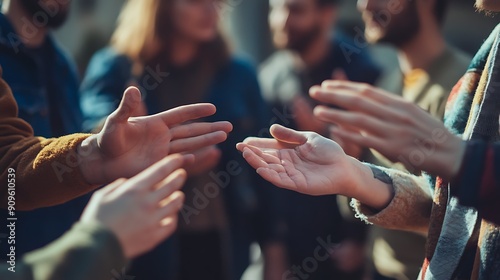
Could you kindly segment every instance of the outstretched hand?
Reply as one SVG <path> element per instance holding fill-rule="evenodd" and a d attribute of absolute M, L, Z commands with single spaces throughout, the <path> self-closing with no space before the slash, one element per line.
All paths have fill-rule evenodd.
<path fill-rule="evenodd" d="M 177 227 L 178 213 L 184 203 L 184 195 L 180 190 L 187 177 L 186 171 L 181 168 L 186 161 L 192 161 L 193 155 L 177 155 L 168 156 L 130 179 L 119 179 L 94 193 L 82 215 L 81 222 L 86 223 L 98 223 L 105 227 L 115 234 L 122 247 L 124 253 L 127 258 L 132 258 L 149 251 L 171 235 Z"/>
<path fill-rule="evenodd" d="M 401 162 L 410 170 L 423 170 L 450 180 L 459 170 L 465 148 L 464 142 L 458 137 L 452 134 L 444 127 L 443 123 L 414 104 L 394 95 L 369 85 L 345 81 L 325 81 L 322 85 L 311 88 L 310 93 L 311 97 L 321 102 L 337 106 L 343 109 L 338 109 L 325 106 L 316 107 L 314 113 L 320 119 L 327 122 L 337 124 L 349 129 L 340 129 L 333 127 L 333 133 L 348 142 L 364 147 L 374 148 L 389 159 L 396 162 Z"/>
<path fill-rule="evenodd" d="M 141 101 L 140 91 L 135 87 L 130 87 L 125 92 L 122 100 L 117 110 L 108 117 L 101 131 L 82 142 L 79 152 L 82 159 L 80 167 L 87 182 L 91 184 L 105 184 L 122 177 L 132 177 L 152 164 L 170 154 L 177 153 L 187 153 L 225 141 L 228 133 L 232 130 L 232 125 L 228 122 L 203 123 L 199 122 L 188 122 L 212 115 L 217 111 L 213 104 L 196 104 L 179 107 L 150 116 L 132 117 L 140 107 Z"/>
<path fill-rule="evenodd" d="M 300 132 L 278 125 L 273 125 L 270 131 L 274 139 L 248 138 L 242 143 L 237 144 L 237 149 L 243 152 L 243 156 L 252 167 L 256 169 L 260 176 L 279 187 L 311 195 L 337 194 L 350 185 L 350 163 L 352 159 L 345 154 L 340 146 L 333 141 L 312 132 Z"/>

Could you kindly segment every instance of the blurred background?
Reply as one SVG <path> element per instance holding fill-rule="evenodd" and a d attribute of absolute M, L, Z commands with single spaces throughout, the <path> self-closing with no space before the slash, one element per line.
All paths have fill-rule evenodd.
<path fill-rule="evenodd" d="M 76 59 L 81 73 L 85 68 L 89 59 L 95 51 L 106 45 L 115 27 L 116 19 L 125 0 L 108 0 L 104 1 L 90 0 L 74 0 L 72 4 L 71 15 L 67 23 L 56 32 L 56 36 Z M 236 52 L 247 55 L 257 63 L 263 61 L 273 50 L 268 24 L 269 0 L 230 0 L 222 13 L 224 28 Z M 498 22 L 496 18 L 487 17 L 475 11 L 472 0 L 452 0 L 450 5 L 444 28 L 446 38 L 450 42 L 468 53 L 473 55 L 487 36 Z M 344 0 L 339 14 L 340 20 L 337 28 L 354 35 L 356 27 L 364 27 L 356 7 L 356 0 Z M 390 48 L 378 46 L 371 51 L 382 53 L 374 56 L 384 66 L 391 67 L 396 63 L 394 54 Z"/>
<path fill-rule="evenodd" d="M 68 21 L 60 28 L 54 31 L 55 37 L 76 61 L 80 78 L 84 75 L 90 60 L 97 51 L 108 45 L 111 35 L 116 27 L 116 21 L 125 0 L 73 0 Z M 274 52 L 268 20 L 269 8 L 269 0 L 228 0 L 219 7 L 218 15 L 222 18 L 222 26 L 223 32 L 234 52 L 248 58 L 257 66 L 268 58 Z M 452 0 L 446 16 L 444 27 L 444 33 L 447 41 L 470 55 L 474 54 L 491 31 L 498 23 L 498 19 L 493 17 L 487 17 L 475 11 L 472 0 Z M 354 0 L 343 0 L 338 13 L 339 18 L 334 30 L 340 31 L 353 37 L 359 35 L 364 26 Z M 386 73 L 399 68 L 395 50 L 387 45 L 378 44 L 367 48 L 374 60 Z M 263 260 L 259 244 L 253 243 L 250 252 L 253 265 L 245 272 L 243 279 L 260 279 L 264 269 Z M 300 214 L 307 223 L 315 215 L 327 220 L 331 218 L 328 215 L 329 211 L 318 211 L 311 207 L 312 215 L 304 214 L 304 209 L 300 209 Z M 235 155 L 234 145 L 230 144 L 231 152 L 227 154 L 229 159 L 240 158 L 239 154 Z M 300 224 L 296 241 L 301 239 L 306 227 Z M 250 197 L 242 186 L 237 187 L 242 192 L 241 196 L 246 198 Z M 225 111 L 238 111 L 239 107 L 230 105 Z M 245 174 L 239 177 L 243 185 L 247 184 L 247 178 Z M 286 201 L 290 209 L 299 204 Z M 235 127 L 244 127 L 247 120 L 243 118 L 242 126 L 236 123 Z M 270 209 L 280 208 L 272 201 Z M 257 207 L 259 211 L 264 212 L 263 216 L 269 215 L 266 211 Z M 193 249 L 199 249 L 198 243 L 193 243 Z M 233 79 L 236 84 L 246 80 Z M 250 104 L 251 112 L 258 106 Z M 354 72 L 364 75 L 356 68 Z M 306 248 L 306 253 L 310 253 L 312 249 Z M 186 79 L 187 84 L 191 83 L 191 79 Z M 251 221 L 260 224 L 261 220 Z M 350 231 L 347 235 L 356 235 Z M 343 279 L 361 279 L 359 278 L 341 278 Z M 224 234 L 221 239 L 228 239 Z M 194 256 L 186 253 L 189 258 Z M 138 13 L 137 17 L 144 16 Z M 313 232 L 314 237 L 319 236 Z M 271 261 L 277 260 L 270 257 Z M 197 263 L 197 258 L 192 261 Z"/>

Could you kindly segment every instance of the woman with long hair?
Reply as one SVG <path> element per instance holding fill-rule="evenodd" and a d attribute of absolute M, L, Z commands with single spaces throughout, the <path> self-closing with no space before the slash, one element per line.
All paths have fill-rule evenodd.
<path fill-rule="evenodd" d="M 272 120 L 260 93 L 255 71 L 249 63 L 232 55 L 225 41 L 218 30 L 218 7 L 224 4 L 216 0 L 128 0 L 123 8 L 109 46 L 95 54 L 90 63 L 81 90 L 86 129 L 91 130 L 96 128 L 101 120 L 115 109 L 123 91 L 129 85 L 139 86 L 143 94 L 144 109 L 133 111 L 135 115 L 153 113 L 181 105 L 199 102 L 211 102 L 217 106 L 218 113 L 211 120 L 228 120 L 233 123 L 234 129 L 224 144 L 198 151 L 195 155 L 199 164 L 188 167 L 189 179 L 184 188 L 186 202 L 180 216 L 178 234 L 152 252 L 133 261 L 129 274 L 141 279 L 239 279 L 249 262 L 249 244 L 257 240 L 263 248 L 279 239 L 281 227 L 271 206 L 276 207 L 271 189 L 241 159 L 234 145 L 249 135 L 259 135 L 268 128 Z"/>

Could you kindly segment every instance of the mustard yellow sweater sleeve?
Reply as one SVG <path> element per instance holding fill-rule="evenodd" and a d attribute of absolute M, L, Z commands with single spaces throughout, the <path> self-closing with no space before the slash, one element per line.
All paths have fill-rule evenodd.
<path fill-rule="evenodd" d="M 50 139 L 41 138 L 33 136 L 33 130 L 29 124 L 17 117 L 18 111 L 17 105 L 10 89 L 4 80 L 0 78 L 0 208 L 7 208 L 8 196 L 14 193 L 16 210 L 27 210 L 59 204 L 75 198 L 88 192 L 98 187 L 86 184 L 80 171 L 76 157 L 76 147 L 90 135 L 78 134 Z M 10 179 L 10 187 L 14 186 L 14 192 L 9 188 L 8 179 Z"/>

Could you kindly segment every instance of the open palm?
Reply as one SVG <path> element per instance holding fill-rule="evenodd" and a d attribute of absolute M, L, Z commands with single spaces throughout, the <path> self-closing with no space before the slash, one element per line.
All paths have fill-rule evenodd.
<path fill-rule="evenodd" d="M 149 166 L 170 154 L 177 153 L 190 153 L 205 147 L 220 143 L 227 138 L 227 134 L 232 128 L 231 124 L 227 122 L 206 123 L 200 122 L 189 122 L 194 120 L 214 114 L 216 110 L 212 104 L 197 104 L 178 107 L 158 114 L 149 116 L 133 117 L 140 104 L 140 93 L 137 88 L 131 87 L 125 93 L 119 108 L 108 117 L 101 132 L 90 137 L 87 141 L 92 149 L 97 150 L 99 153 L 91 153 L 95 157 L 87 167 L 88 173 L 92 174 L 92 183 L 106 183 L 121 177 L 130 178 Z"/>
<path fill-rule="evenodd" d="M 270 132 L 275 139 L 248 138 L 242 143 L 238 143 L 237 148 L 242 151 L 244 157 L 251 166 L 255 168 L 260 176 L 277 186 L 310 195 L 322 195 L 339 193 L 340 189 L 345 185 L 348 178 L 348 167 L 349 158 L 338 144 L 313 132 L 298 132 L 279 125 L 273 125 Z"/>

